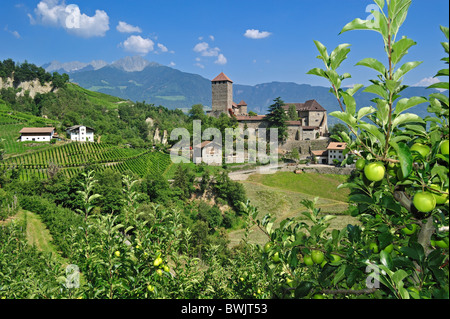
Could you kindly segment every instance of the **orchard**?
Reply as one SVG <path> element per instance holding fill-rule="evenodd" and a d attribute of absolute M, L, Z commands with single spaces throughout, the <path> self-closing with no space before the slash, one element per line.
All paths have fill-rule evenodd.
<path fill-rule="evenodd" d="M 402 98 L 402 92 L 407 86 L 402 84 L 408 72 L 420 65 L 419 61 L 405 62 L 408 51 L 416 45 L 415 41 L 399 33 L 412 1 L 404 0 L 375 0 L 374 21 L 355 19 L 344 26 L 340 32 L 375 32 L 380 39 L 380 49 L 386 53 L 386 65 L 370 56 L 359 61 L 357 67 L 369 68 L 377 73 L 377 78 L 370 80 L 371 85 L 356 84 L 349 88 L 341 85 L 351 74 L 337 71 L 350 52 L 350 44 L 339 44 L 330 54 L 323 43 L 314 41 L 325 68 L 314 68 L 307 73 L 325 78 L 330 82 L 330 90 L 342 109 L 330 114 L 347 125 L 350 133 L 341 133 L 333 138 L 347 144 L 345 164 L 355 164 L 356 169 L 348 181 L 338 187 L 350 188 L 349 200 L 351 213 L 360 222 L 338 229 L 330 229 L 330 222 L 335 216 L 325 214 L 316 206 L 318 198 L 300 202 L 305 209 L 298 218 L 287 218 L 274 227 L 275 219 L 268 215 L 261 218 L 257 209 L 248 202 L 239 204 L 247 222 L 244 240 L 229 252 L 213 240 L 198 246 L 206 229 L 184 225 L 182 216 L 176 208 L 154 203 L 143 205 L 136 187 L 139 182 L 127 175 L 123 176 L 124 212 L 99 213 L 94 202 L 104 195 L 93 192 L 97 182 L 94 171 L 83 174 L 76 199 L 80 208 L 75 211 L 57 205 L 40 196 L 19 196 L 20 208 L 39 214 L 52 236 L 60 258 L 41 252 L 26 244 L 26 220 L 0 225 L 0 299 L 60 299 L 255 299 L 276 298 L 319 299 L 449 299 L 448 251 L 449 241 L 449 167 L 449 96 L 432 90 L 428 97 Z M 376 95 L 371 106 L 357 106 L 353 96 L 359 91 Z M 428 87 L 445 90 L 449 89 L 448 66 L 435 74 L 443 80 Z M 251 226 L 255 226 L 265 239 L 262 244 L 249 243 L 248 236 Z M 449 63 L 449 28 L 440 26 L 446 41 L 441 43 L 445 53 L 442 62 Z M 423 118 L 407 110 L 418 105 L 427 109 L 429 115 Z M 78 269 L 74 273 L 67 269 Z"/>

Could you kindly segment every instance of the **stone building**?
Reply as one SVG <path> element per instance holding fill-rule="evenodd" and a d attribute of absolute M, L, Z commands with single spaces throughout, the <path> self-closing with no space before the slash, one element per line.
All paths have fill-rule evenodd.
<path fill-rule="evenodd" d="M 237 104 L 233 100 L 233 82 L 222 72 L 216 77 L 211 81 L 212 85 L 212 110 L 210 113 L 211 116 L 219 117 L 221 113 L 225 113 L 229 116 L 238 115 L 247 115 L 247 104 L 243 100 Z"/>
<path fill-rule="evenodd" d="M 327 115 L 325 109 L 314 99 L 301 103 L 286 103 L 283 107 L 287 113 L 292 104 L 294 105 L 298 117 L 298 121 L 287 121 L 288 138 L 282 146 L 280 147 L 290 151 L 293 147 L 299 147 L 301 141 L 312 141 L 324 138 L 328 135 Z M 249 116 L 247 110 L 247 105 L 244 100 L 238 103 L 233 102 L 233 81 L 222 72 L 211 81 L 212 85 L 212 111 L 208 112 L 208 115 L 218 117 L 223 113 L 236 118 L 239 124 L 239 127 L 243 129 L 250 128 L 255 130 L 268 127 L 268 123 L 265 119 L 265 115 Z"/>

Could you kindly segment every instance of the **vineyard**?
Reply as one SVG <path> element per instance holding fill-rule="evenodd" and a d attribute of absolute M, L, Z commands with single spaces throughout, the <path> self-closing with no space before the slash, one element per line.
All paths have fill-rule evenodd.
<path fill-rule="evenodd" d="M 21 180 L 29 180 L 33 177 L 40 179 L 44 179 L 48 178 L 49 170 L 50 165 L 56 167 L 62 171 L 67 177 L 71 177 L 88 165 L 92 165 L 97 164 L 100 169 L 108 167 L 120 172 L 131 171 L 141 176 L 158 170 L 162 175 L 171 163 L 169 155 L 159 152 L 154 152 L 144 149 L 138 149 L 126 148 L 105 144 L 73 142 L 59 146 L 55 146 L 47 149 L 9 158 L 1 164 L 7 169 L 13 169 L 18 171 Z"/>
<path fill-rule="evenodd" d="M 157 171 L 163 175 L 171 164 L 170 155 L 159 152 L 144 149 L 129 148 L 102 143 L 83 143 L 73 142 L 54 145 L 46 143 L 18 142 L 19 132 L 25 126 L 36 126 L 57 125 L 57 121 L 42 118 L 21 112 L 16 112 L 4 105 L 0 105 L 0 136 L 3 140 L 3 144 L 6 151 L 6 157 L 0 167 L 16 171 L 19 179 L 27 181 L 33 178 L 44 179 L 49 178 L 49 167 L 55 167 L 69 177 L 74 176 L 86 166 L 95 164 L 101 170 L 107 167 L 121 172 L 130 171 L 140 176 Z"/>

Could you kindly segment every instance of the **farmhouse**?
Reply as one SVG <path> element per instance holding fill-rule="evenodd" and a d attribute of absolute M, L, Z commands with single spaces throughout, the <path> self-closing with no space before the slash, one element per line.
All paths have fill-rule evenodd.
<path fill-rule="evenodd" d="M 21 134 L 20 139 L 21 142 L 28 141 L 49 142 L 51 141 L 53 137 L 55 137 L 56 133 L 54 127 L 35 127 L 31 128 L 27 127 L 26 128 L 22 128 L 19 133 Z"/>
<path fill-rule="evenodd" d="M 198 163 L 203 162 L 210 165 L 221 165 L 222 163 L 222 146 L 212 141 L 204 141 L 200 144 L 195 146 L 195 148 L 199 148 L 201 151 L 201 157 L 197 157 L 193 156 L 193 161 L 194 163 Z"/>
<path fill-rule="evenodd" d="M 69 136 L 70 140 L 75 141 L 84 142 L 88 141 L 89 142 L 94 142 L 94 129 L 92 128 L 81 125 L 74 125 L 76 126 L 69 127 L 66 131 Z"/>
<path fill-rule="evenodd" d="M 346 143 L 335 142 L 331 142 L 328 146 L 327 148 L 328 154 L 328 164 L 332 164 L 335 159 L 340 162 L 342 162 L 343 161 L 345 157 L 343 153 L 346 148 Z"/>

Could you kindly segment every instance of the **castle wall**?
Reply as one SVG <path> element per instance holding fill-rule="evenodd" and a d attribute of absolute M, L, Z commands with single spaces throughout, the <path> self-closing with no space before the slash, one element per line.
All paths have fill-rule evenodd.
<path fill-rule="evenodd" d="M 212 110 L 213 112 L 217 111 L 224 112 L 228 114 L 228 109 L 232 107 L 233 100 L 233 96 L 232 83 L 227 81 L 218 81 L 216 82 L 212 82 Z"/>

